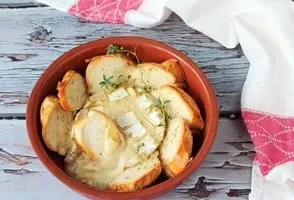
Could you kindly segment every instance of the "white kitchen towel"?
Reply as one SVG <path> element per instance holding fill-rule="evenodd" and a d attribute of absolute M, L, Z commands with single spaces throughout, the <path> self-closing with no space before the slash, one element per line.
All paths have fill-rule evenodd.
<path fill-rule="evenodd" d="M 240 44 L 245 55 L 249 59 L 250 67 L 242 92 L 241 105 L 242 115 L 255 147 L 256 153 L 255 159 L 253 164 L 251 193 L 248 199 L 255 200 L 294 200 L 294 194 L 294 8 L 294 4 L 289 0 L 165 0 L 38 0 L 41 2 L 87 20 L 106 23 L 124 23 L 138 27 L 151 28 L 160 24 L 169 17 L 172 12 L 176 13 L 188 26 L 203 33 L 228 48 L 232 48 Z"/>

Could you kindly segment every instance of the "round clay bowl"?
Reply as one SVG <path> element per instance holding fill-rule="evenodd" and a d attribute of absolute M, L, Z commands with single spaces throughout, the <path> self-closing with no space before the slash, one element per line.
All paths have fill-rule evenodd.
<path fill-rule="evenodd" d="M 155 197 L 175 188 L 177 186 L 197 169 L 203 161 L 212 145 L 216 135 L 218 123 L 218 108 L 215 94 L 210 84 L 205 75 L 201 70 L 200 67 L 182 53 L 164 43 L 141 37 L 111 37 L 90 42 L 74 48 L 61 56 L 49 66 L 39 79 L 33 89 L 28 102 L 26 116 L 27 131 L 32 145 L 37 155 L 48 170 L 63 183 L 75 191 L 84 196 L 94 199 L 143 199 Z M 180 63 L 186 75 L 187 91 L 197 103 L 200 109 L 205 122 L 205 127 L 203 131 L 194 137 L 193 148 L 193 158 L 183 172 L 174 177 L 169 179 L 162 174 L 154 184 L 141 190 L 133 192 L 122 192 L 104 191 L 90 187 L 75 180 L 65 173 L 63 158 L 45 147 L 41 137 L 41 129 L 39 117 L 39 112 L 41 103 L 46 96 L 52 94 L 57 94 L 56 87 L 58 81 L 62 79 L 63 75 L 70 69 L 76 70 L 84 74 L 87 65 L 84 60 L 95 56 L 105 54 L 106 48 L 110 44 L 114 44 L 123 46 L 127 49 L 132 49 L 137 48 L 136 52 L 141 61 L 148 62 L 162 62 L 171 58 L 177 59 Z"/>

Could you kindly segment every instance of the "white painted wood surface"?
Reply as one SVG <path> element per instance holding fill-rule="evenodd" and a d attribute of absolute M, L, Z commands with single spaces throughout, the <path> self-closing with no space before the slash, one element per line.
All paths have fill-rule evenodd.
<path fill-rule="evenodd" d="M 199 170 L 198 170 L 178 187 L 174 190 L 158 198 L 161 199 L 208 199 L 246 199 L 250 188 L 250 179 L 253 151 L 250 139 L 241 121 L 237 120 L 221 119 L 217 138 L 209 154 Z M 20 199 L 24 200 L 41 199 L 63 200 L 68 199 L 83 199 L 79 195 L 72 191 L 62 184 L 45 169 L 35 155 L 31 147 L 26 133 L 24 120 L 0 120 L 0 138 L 2 138 L 0 142 L 0 191 L 1 199 L 6 200 Z"/>
<path fill-rule="evenodd" d="M 239 115 L 240 93 L 248 68 L 248 64 L 239 47 L 234 49 L 226 49 L 202 34 L 187 27 L 175 14 L 163 24 L 151 29 L 141 29 L 124 25 L 118 25 L 90 23 L 48 7 L 39 4 L 32 0 L 0 0 L 0 27 L 1 32 L 0 47 L 0 118 L 4 118 L 0 123 L 0 199 L 23 199 L 27 200 L 36 199 L 63 199 L 84 199 L 63 185 L 44 168 L 33 152 L 27 137 L 24 120 L 8 120 L 17 117 L 24 118 L 26 105 L 28 96 L 35 82 L 50 63 L 64 52 L 82 43 L 103 37 L 122 35 L 132 35 L 148 37 L 162 41 L 182 51 L 195 61 L 199 63 L 211 82 L 216 92 L 221 109 L 222 116 L 228 116 L 232 113 Z M 219 132 L 213 147 L 202 166 L 176 189 L 158 199 L 198 199 L 221 200 L 225 199 L 236 200 L 247 199 L 250 188 L 251 166 L 254 151 L 246 130 L 241 120 L 231 120 L 223 117 L 220 121 Z"/>
<path fill-rule="evenodd" d="M 229 112 L 235 111 L 239 111 L 240 94 L 241 88 L 247 72 L 248 64 L 246 59 L 239 48 L 229 50 L 200 33 L 195 31 L 188 27 L 177 17 L 173 16 L 163 24 L 152 29 L 141 29 L 124 25 L 120 25 L 89 23 L 83 21 L 62 12 L 46 7 L 39 8 L 11 9 L 0 9 L 0 24 L 1 28 L 0 47 L 0 86 L 0 113 L 24 113 L 28 95 L 36 80 L 51 62 L 63 53 L 71 48 L 88 41 L 103 37 L 118 35 L 132 35 L 150 37 L 164 42 L 184 52 L 202 67 L 216 91 L 221 110 Z"/>

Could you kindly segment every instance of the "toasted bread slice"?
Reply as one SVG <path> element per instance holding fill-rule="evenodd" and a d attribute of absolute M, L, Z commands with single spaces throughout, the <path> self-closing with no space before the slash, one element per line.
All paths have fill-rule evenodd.
<path fill-rule="evenodd" d="M 118 147 L 122 144 L 123 140 L 122 136 L 119 130 L 114 122 L 108 117 L 103 113 L 97 110 L 90 109 L 86 117 L 82 118 L 75 122 L 73 129 L 74 132 L 72 134 L 74 139 L 80 148 L 91 157 L 92 160 L 95 160 L 100 157 L 104 158 L 114 153 L 119 149 Z"/>
<path fill-rule="evenodd" d="M 57 87 L 59 100 L 61 105 L 64 110 L 70 111 L 74 111 L 78 110 L 83 106 L 86 101 L 88 95 L 87 94 L 87 86 L 85 80 L 82 76 L 82 75 L 72 70 L 69 70 L 64 76 L 61 82 L 58 83 Z"/>
<path fill-rule="evenodd" d="M 133 167 L 129 168 L 128 168 L 121 174 L 112 181 L 109 185 L 109 187 L 111 190 L 123 192 L 131 191 L 135 191 L 143 188 L 151 184 L 160 175 L 161 171 L 161 164 L 159 159 L 158 158 L 158 152 L 155 152 L 155 153 L 151 155 L 149 159 Z"/>
<path fill-rule="evenodd" d="M 90 94 L 95 94 L 99 93 L 103 91 L 100 84 L 103 80 L 103 76 L 107 77 L 108 78 L 113 76 L 112 81 L 116 82 L 117 81 L 119 76 L 122 75 L 126 74 L 126 70 L 127 70 L 129 66 L 133 66 L 134 65 L 133 61 L 132 61 L 126 57 L 120 54 L 110 54 L 101 56 L 94 57 L 92 58 L 89 63 L 86 70 L 86 79 L 88 86 L 88 90 Z"/>
<path fill-rule="evenodd" d="M 171 64 L 167 64 L 163 65 L 156 63 L 149 62 L 147 63 L 138 64 L 136 68 L 131 68 L 129 72 L 136 85 L 136 86 L 143 87 L 147 85 L 152 87 L 157 88 L 164 85 L 171 85 L 184 82 L 184 78 L 182 72 L 179 67 L 179 70 Z"/>
<path fill-rule="evenodd" d="M 174 75 L 176 79 L 176 83 L 182 83 L 182 85 L 185 81 L 185 75 L 183 70 L 179 63 L 176 59 L 169 59 L 167 60 L 162 63 L 161 64 L 165 70 L 169 72 Z"/>
<path fill-rule="evenodd" d="M 41 107 L 40 114 L 42 129 L 42 134 L 43 140 L 47 147 L 51 150 L 63 156 L 66 154 L 71 145 L 70 131 L 74 116 L 72 112 L 63 110 L 61 107 L 57 97 L 53 96 L 47 96 L 43 101 Z"/>
<path fill-rule="evenodd" d="M 170 101 L 167 105 L 167 111 L 170 116 L 174 118 L 176 117 L 180 117 L 186 120 L 190 127 L 192 128 L 199 129 L 203 129 L 204 125 L 204 123 L 199 109 L 195 101 L 186 92 L 179 88 L 172 86 L 167 86 L 169 85 L 161 87 L 158 91 L 155 91 L 154 94 L 158 96 L 164 101 Z"/>
<path fill-rule="evenodd" d="M 160 158 L 162 162 L 163 168 L 166 174 L 170 177 L 172 177 L 182 172 L 188 163 L 189 162 L 192 150 L 193 140 L 191 132 L 189 128 L 184 120 L 180 118 L 176 118 L 169 121 L 167 130 L 166 135 L 160 148 Z"/>

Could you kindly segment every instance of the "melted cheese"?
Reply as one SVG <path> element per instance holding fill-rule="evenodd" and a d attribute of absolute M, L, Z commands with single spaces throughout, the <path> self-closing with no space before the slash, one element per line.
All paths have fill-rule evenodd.
<path fill-rule="evenodd" d="M 133 112 L 128 112 L 124 114 L 119 116 L 118 118 L 117 116 L 117 121 L 118 125 L 122 128 L 138 123 L 138 119 L 137 118 Z"/>
<path fill-rule="evenodd" d="M 160 111 L 156 110 L 153 110 L 147 114 L 148 118 L 148 119 L 152 124 L 157 126 L 160 125 L 163 120 L 163 116 L 162 118 Z"/>
<path fill-rule="evenodd" d="M 146 136 L 142 138 L 139 142 L 133 145 L 133 148 L 135 148 L 137 152 L 144 156 L 148 156 L 152 154 L 156 149 L 159 146 L 156 143 L 156 142 L 151 136 L 147 135 Z"/>
<path fill-rule="evenodd" d="M 158 111 L 153 109 L 149 109 L 153 102 L 145 95 L 137 97 L 136 92 L 132 89 L 126 89 L 120 88 L 108 94 L 104 94 L 109 98 L 98 98 L 92 96 L 88 105 L 78 113 L 79 116 L 77 120 L 85 117 L 94 115 L 98 111 L 102 112 L 116 123 L 120 131 L 123 142 L 119 146 L 115 146 L 116 144 L 112 139 L 103 142 L 104 146 L 104 156 L 95 160 L 90 159 L 90 156 L 85 153 L 70 159 L 66 159 L 66 166 L 67 170 L 72 176 L 85 183 L 102 188 L 107 188 L 107 185 L 116 177 L 123 172 L 126 168 L 134 166 L 148 158 L 149 155 L 157 149 L 163 138 L 164 134 L 164 126 L 158 126 L 162 121 L 162 117 Z M 72 129 L 72 131 L 77 131 L 76 129 Z M 96 141 L 93 141 L 92 147 Z M 95 127 L 91 127 L 91 129 L 95 129 Z"/>
<path fill-rule="evenodd" d="M 138 123 L 134 124 L 128 128 L 123 131 L 126 135 L 133 137 L 139 137 L 143 136 L 146 132 L 146 130 L 142 125 L 141 123 Z"/>
<path fill-rule="evenodd" d="M 125 164 L 123 159 L 118 159 L 117 155 L 112 155 L 110 160 L 103 160 L 103 162 L 99 160 L 94 161 L 90 159 L 88 155 L 84 153 L 79 154 L 77 150 L 73 153 L 78 155 L 70 155 L 69 153 L 65 159 L 65 164 L 66 170 L 70 175 L 84 183 L 103 189 L 107 189 L 109 183 L 116 177 L 124 171 Z"/>
<path fill-rule="evenodd" d="M 108 97 L 110 101 L 114 101 L 122 99 L 126 97 L 127 95 L 128 97 L 128 92 L 123 88 L 122 87 L 120 88 L 115 90 L 111 93 L 108 95 Z"/>
<path fill-rule="evenodd" d="M 152 107 L 152 100 L 144 94 L 136 98 L 135 102 L 138 107 L 147 115 L 147 119 L 154 125 L 157 126 L 161 124 L 163 120 L 163 117 L 160 111 L 161 110 L 155 109 L 151 109 Z"/>
<path fill-rule="evenodd" d="M 142 95 L 140 96 L 137 98 L 136 98 L 135 102 L 138 106 L 139 107 L 142 109 L 146 109 L 150 107 L 152 105 L 152 101 L 148 98 L 147 97 L 146 95 Z"/>

